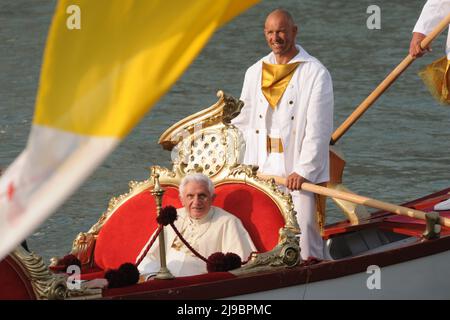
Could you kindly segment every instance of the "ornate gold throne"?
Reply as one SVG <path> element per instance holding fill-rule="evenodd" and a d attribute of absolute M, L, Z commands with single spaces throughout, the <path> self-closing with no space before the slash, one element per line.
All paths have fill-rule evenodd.
<path fill-rule="evenodd" d="M 218 91 L 219 100 L 210 107 L 186 118 L 173 125 L 161 135 L 159 142 L 165 150 L 171 151 L 172 169 L 155 166 L 151 167 L 151 175 L 149 179 L 141 182 L 129 182 L 129 192 L 116 198 L 111 199 L 107 210 L 88 232 L 79 234 L 73 244 L 72 253 L 76 255 L 88 269 L 94 267 L 104 269 L 117 267 L 124 262 L 133 262 L 140 250 L 156 227 L 155 216 L 155 203 L 150 193 L 155 183 L 154 177 L 158 176 L 159 182 L 166 190 L 163 200 L 163 206 L 170 204 L 180 208 L 177 189 L 182 177 L 191 172 L 202 172 L 210 177 L 215 186 L 217 196 L 214 205 L 219 206 L 238 216 L 249 232 L 259 251 L 244 267 L 233 271 L 235 273 L 249 272 L 259 268 L 288 267 L 296 265 L 299 261 L 299 248 L 296 234 L 299 230 L 290 195 L 281 192 L 273 181 L 264 181 L 256 176 L 257 168 L 240 164 L 245 148 L 244 142 L 239 130 L 230 124 L 231 119 L 238 115 L 242 107 L 243 103 Z M 118 227 L 134 219 L 139 219 L 134 224 L 145 230 L 148 225 L 148 231 L 138 234 L 127 229 L 123 232 L 140 239 L 134 243 L 122 237 L 117 238 Z M 121 243 L 125 243 L 131 254 L 122 254 Z M 136 203 L 140 209 L 131 214 L 131 209 L 136 210 Z"/>

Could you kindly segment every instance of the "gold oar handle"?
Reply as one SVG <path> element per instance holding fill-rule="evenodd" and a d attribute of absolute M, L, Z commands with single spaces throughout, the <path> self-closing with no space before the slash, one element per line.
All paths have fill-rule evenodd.
<path fill-rule="evenodd" d="M 390 86 L 406 69 L 415 59 L 409 54 L 377 87 L 354 111 L 336 130 L 333 134 L 331 139 L 330 144 L 334 145 L 347 131 L 364 113 Z M 450 23 L 450 15 L 449 13 L 429 35 L 422 40 L 421 45 L 422 48 L 426 48 Z"/>
<path fill-rule="evenodd" d="M 394 213 L 398 215 L 402 215 L 412 217 L 412 218 L 425 220 L 427 216 L 425 212 L 393 204 L 377 200 L 351 193 L 337 190 L 305 182 L 301 185 L 301 189 L 307 191 L 326 196 L 352 202 L 358 204 Z M 258 177 L 265 179 L 274 179 L 277 184 L 286 185 L 286 178 L 277 176 L 263 175 L 258 173 Z M 442 217 L 440 217 L 440 224 L 447 227 L 450 227 L 450 219 Z"/>

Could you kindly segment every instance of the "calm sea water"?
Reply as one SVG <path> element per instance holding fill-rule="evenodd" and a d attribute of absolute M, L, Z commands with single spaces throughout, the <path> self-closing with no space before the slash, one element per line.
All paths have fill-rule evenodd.
<path fill-rule="evenodd" d="M 156 142 L 160 134 L 173 123 L 216 102 L 215 92 L 219 89 L 238 97 L 246 68 L 268 52 L 262 33 L 262 27 L 266 14 L 280 5 L 291 11 L 299 26 L 298 40 L 309 53 L 317 57 L 330 71 L 333 77 L 335 94 L 335 128 L 339 125 L 354 109 L 406 55 L 412 29 L 425 1 L 415 0 L 404 1 L 396 0 L 349 0 L 285 0 L 281 1 L 263 1 L 235 19 L 216 33 L 202 52 L 182 77 L 104 163 L 65 204 L 28 238 L 29 246 L 46 258 L 67 253 L 78 232 L 88 230 L 106 208 L 110 198 L 127 192 L 129 180 L 145 180 L 148 176 L 148 167 L 155 164 L 170 166 L 168 152 L 162 150 Z M 417 76 L 417 70 L 443 55 L 445 36 L 441 36 L 435 43 L 431 54 L 415 62 L 338 143 L 347 160 L 344 179 L 345 185 L 355 192 L 382 200 L 399 203 L 448 187 L 450 183 L 450 108 L 441 106 L 432 99 Z M 0 0 L 0 168 L 9 165 L 26 145 L 31 123 L 43 50 L 55 4 L 54 0 Z M 366 25 L 368 5 L 377 4 L 381 10 L 381 30 L 369 30 Z M 333 222 L 343 218 L 330 201 L 327 222 Z"/>

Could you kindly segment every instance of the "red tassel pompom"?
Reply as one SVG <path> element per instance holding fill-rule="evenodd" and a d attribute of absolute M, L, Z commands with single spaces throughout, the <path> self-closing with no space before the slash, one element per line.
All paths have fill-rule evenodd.
<path fill-rule="evenodd" d="M 130 263 L 123 263 L 119 268 L 119 272 L 125 275 L 126 282 L 130 284 L 134 284 L 138 282 L 139 280 L 139 276 L 140 276 L 139 272 L 137 268 L 134 264 Z"/>
<path fill-rule="evenodd" d="M 242 263 L 241 257 L 238 255 L 234 253 L 230 252 L 228 252 L 225 256 L 226 261 L 227 269 L 226 271 L 235 269 L 241 267 Z"/>
<path fill-rule="evenodd" d="M 118 288 L 127 286 L 132 285 L 137 283 L 139 279 L 139 272 L 137 268 L 134 264 L 130 263 L 124 263 L 117 269 L 109 270 L 105 273 L 105 277 L 108 281 L 108 288 Z"/>
<path fill-rule="evenodd" d="M 217 272 L 224 271 L 225 267 L 225 255 L 221 252 L 217 252 L 212 254 L 208 257 L 207 267 L 207 271 L 210 272 Z"/>
<path fill-rule="evenodd" d="M 242 263 L 241 258 L 237 254 L 231 253 L 224 254 L 221 252 L 216 252 L 208 257 L 207 268 L 207 272 L 223 272 L 235 269 L 240 267 Z"/>
<path fill-rule="evenodd" d="M 161 225 L 166 226 L 169 224 L 173 223 L 177 218 L 177 212 L 175 207 L 171 206 L 167 206 L 163 208 L 162 209 L 158 217 L 157 218 L 157 223 Z"/>

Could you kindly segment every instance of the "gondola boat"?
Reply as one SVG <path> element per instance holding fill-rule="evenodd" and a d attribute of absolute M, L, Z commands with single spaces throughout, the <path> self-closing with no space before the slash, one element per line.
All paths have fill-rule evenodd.
<path fill-rule="evenodd" d="M 322 233 L 325 240 L 326 260 L 301 261 L 297 234 L 299 230 L 290 195 L 282 192 L 273 179 L 265 179 L 257 175 L 257 168 L 240 164 L 245 146 L 240 132 L 229 121 L 239 113 L 243 103 L 219 91 L 217 104 L 180 121 L 164 132 L 159 141 L 163 148 L 171 151 L 173 169 L 153 166 L 148 180 L 129 182 L 129 192 L 110 200 L 108 208 L 90 230 L 80 233 L 74 241 L 71 252 L 82 264 L 80 277 L 81 281 L 104 277 L 106 270 L 117 268 L 125 262 L 134 262 L 142 248 L 156 228 L 157 201 L 151 193 L 157 188 L 163 189 L 162 204 L 181 208 L 177 188 L 182 177 L 191 171 L 199 171 L 208 175 L 214 182 L 217 196 L 214 203 L 239 217 L 250 234 L 258 250 L 244 266 L 225 272 L 215 272 L 169 280 L 151 280 L 124 287 L 100 289 L 70 286 L 72 275 L 59 268 L 57 257 L 49 267 L 39 255 L 19 247 L 0 262 L 0 299 L 165 299 L 411 299 L 450 299 L 450 279 L 447 275 L 450 268 L 450 227 L 439 224 L 439 219 L 450 217 L 450 210 L 434 213 L 433 209 L 436 204 L 450 198 L 450 187 L 401 205 L 424 213 L 424 220 L 380 210 L 369 214 L 361 205 L 333 198 L 348 219 L 329 225 L 322 225 Z M 345 190 L 341 179 L 344 166 L 342 158 L 331 152 L 331 180 L 328 186 L 336 190 Z M 61 248 L 62 256 L 69 248 Z"/>

